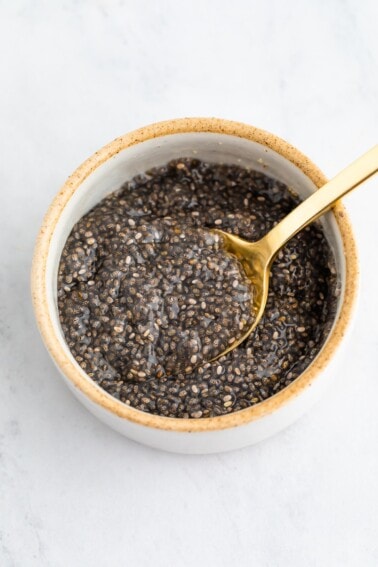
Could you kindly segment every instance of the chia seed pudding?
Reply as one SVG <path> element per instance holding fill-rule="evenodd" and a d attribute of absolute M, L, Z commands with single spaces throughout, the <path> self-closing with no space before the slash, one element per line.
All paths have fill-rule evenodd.
<path fill-rule="evenodd" d="M 300 199 L 285 185 L 261 173 L 238 166 L 213 164 L 186 158 L 173 161 L 136 177 L 100 202 L 73 227 L 63 250 L 58 273 L 58 308 L 65 339 L 75 359 L 89 377 L 114 397 L 140 410 L 169 417 L 188 418 L 212 417 L 243 409 L 258 403 L 280 391 L 300 375 L 318 354 L 334 321 L 339 292 L 333 255 L 319 224 L 315 223 L 301 232 L 286 245 L 273 264 L 267 305 L 261 322 L 248 338 L 233 351 L 217 360 L 213 360 L 244 333 L 252 323 L 253 290 L 238 261 L 223 250 L 221 237 L 210 232 L 210 228 L 220 228 L 252 241 L 258 240 L 299 203 Z"/>

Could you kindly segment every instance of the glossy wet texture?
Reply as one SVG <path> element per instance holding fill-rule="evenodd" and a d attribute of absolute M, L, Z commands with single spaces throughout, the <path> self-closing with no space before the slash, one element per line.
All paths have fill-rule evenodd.
<path fill-rule="evenodd" d="M 142 410 L 173 417 L 207 417 L 241 409 L 259 402 L 283 388 L 299 375 L 317 354 L 332 324 L 336 303 L 337 290 L 333 258 L 321 230 L 316 226 L 309 227 L 288 244 L 273 266 L 267 309 L 263 320 L 245 343 L 218 361 L 190 370 L 217 349 L 248 322 L 248 287 L 238 273 L 230 274 L 230 267 L 236 268 L 233 259 L 222 258 L 218 296 L 210 286 L 198 295 L 186 292 L 183 312 L 179 300 L 183 292 L 172 293 L 171 267 L 178 258 L 184 261 L 175 266 L 177 276 L 181 276 L 189 266 L 187 254 L 195 242 L 213 254 L 219 254 L 219 245 L 209 233 L 198 229 L 217 227 L 256 241 L 299 202 L 282 184 L 261 174 L 234 166 L 207 165 L 195 160 L 178 160 L 169 165 L 135 179 L 116 194 L 100 203 L 74 228 L 63 254 L 59 279 L 59 305 L 61 320 L 66 339 L 76 359 L 90 376 L 112 395 Z M 156 275 L 145 269 L 146 259 L 138 263 L 138 254 L 161 239 L 162 233 L 170 252 L 164 258 L 164 277 L 151 284 Z M 151 306 L 160 304 L 163 286 L 168 284 L 167 295 L 173 298 L 173 303 L 165 308 L 168 325 L 157 333 L 148 324 Z M 182 349 L 177 358 L 177 338 L 173 333 L 169 339 L 169 310 L 177 317 L 181 310 L 182 324 L 188 332 L 187 348 Z M 225 313 L 214 310 L 228 304 L 232 306 L 230 324 L 221 324 L 215 319 Z M 122 350 L 131 340 L 131 347 L 139 346 L 140 360 L 131 354 L 122 355 Z M 141 303 L 146 306 L 145 319 L 134 320 Z M 212 332 L 201 336 L 206 318 L 210 319 Z M 201 266 L 198 275 L 187 274 L 203 285 Z M 241 302 L 237 312 L 233 290 L 238 292 Z M 220 303 L 206 301 L 206 291 Z M 186 239 L 192 246 L 181 246 Z M 177 253 L 172 254 L 172 242 Z M 151 344 L 155 350 L 151 359 Z M 156 358 L 156 347 L 161 349 Z"/>

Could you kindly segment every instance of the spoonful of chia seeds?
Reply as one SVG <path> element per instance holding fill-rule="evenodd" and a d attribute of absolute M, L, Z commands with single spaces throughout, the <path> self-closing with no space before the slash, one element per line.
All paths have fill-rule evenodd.
<path fill-rule="evenodd" d="M 239 260 L 242 265 L 254 291 L 253 300 L 253 320 L 249 327 L 238 339 L 233 341 L 219 356 L 223 356 L 237 347 L 248 337 L 258 324 L 263 315 L 268 297 L 269 279 L 272 264 L 277 254 L 291 238 L 326 212 L 341 198 L 378 172 L 378 144 L 348 166 L 329 182 L 315 192 L 300 204 L 262 238 L 255 242 L 250 242 L 237 236 L 214 228 L 215 233 L 222 237 L 225 250 Z"/>

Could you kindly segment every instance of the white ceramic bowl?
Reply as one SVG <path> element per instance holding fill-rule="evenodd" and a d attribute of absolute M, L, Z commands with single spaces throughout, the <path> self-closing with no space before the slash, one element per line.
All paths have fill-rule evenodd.
<path fill-rule="evenodd" d="M 271 134 L 248 125 L 217 119 L 191 118 L 168 121 L 148 126 L 117 139 L 97 152 L 75 171 L 63 186 L 47 212 L 36 245 L 32 273 L 32 291 L 35 313 L 44 342 L 64 379 L 77 398 L 95 415 L 105 423 L 129 438 L 156 448 L 183 453 L 210 453 L 238 448 L 263 440 L 289 425 L 309 408 L 336 374 L 342 346 L 349 331 L 357 294 L 358 270 L 355 245 L 349 221 L 342 205 L 338 204 L 333 210 L 322 218 L 323 227 L 335 254 L 338 272 L 342 286 L 336 321 L 322 349 L 314 361 L 293 383 L 270 398 L 250 408 L 219 417 L 199 419 L 179 419 L 152 415 L 133 408 L 113 398 L 93 382 L 77 364 L 66 345 L 59 321 L 57 307 L 57 271 L 63 246 L 74 224 L 106 195 L 120 187 L 124 182 L 154 166 L 159 166 L 174 158 L 194 156 L 208 161 L 231 163 L 250 166 L 287 184 L 304 198 L 327 181 L 319 169 L 297 150 L 284 141 Z"/>

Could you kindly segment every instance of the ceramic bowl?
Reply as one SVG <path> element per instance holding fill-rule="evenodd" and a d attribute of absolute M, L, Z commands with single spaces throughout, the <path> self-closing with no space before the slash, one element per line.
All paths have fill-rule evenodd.
<path fill-rule="evenodd" d="M 183 419 L 152 415 L 133 408 L 113 398 L 93 382 L 77 364 L 66 345 L 59 321 L 57 307 L 57 271 L 63 246 L 74 224 L 104 197 L 121 186 L 124 182 L 154 166 L 159 166 L 174 158 L 194 156 L 208 161 L 229 163 L 248 166 L 265 173 L 288 185 L 302 197 L 306 197 L 327 181 L 321 171 L 303 154 L 288 143 L 274 135 L 248 125 L 214 118 L 189 118 L 162 122 L 145 127 L 118 138 L 97 152 L 80 166 L 68 179 L 52 203 L 45 217 L 37 240 L 32 271 L 32 295 L 36 318 L 46 347 L 68 386 L 84 406 L 105 423 L 127 437 L 155 448 L 184 453 L 210 453 L 238 448 L 261 441 L 289 425 L 307 410 L 318 398 L 328 383 L 334 381 L 342 352 L 350 328 L 357 295 L 358 270 L 355 244 L 348 216 L 340 203 L 321 219 L 328 240 L 335 254 L 341 289 L 336 320 L 325 344 L 312 364 L 291 384 L 272 397 L 248 409 L 213 418 Z"/>

